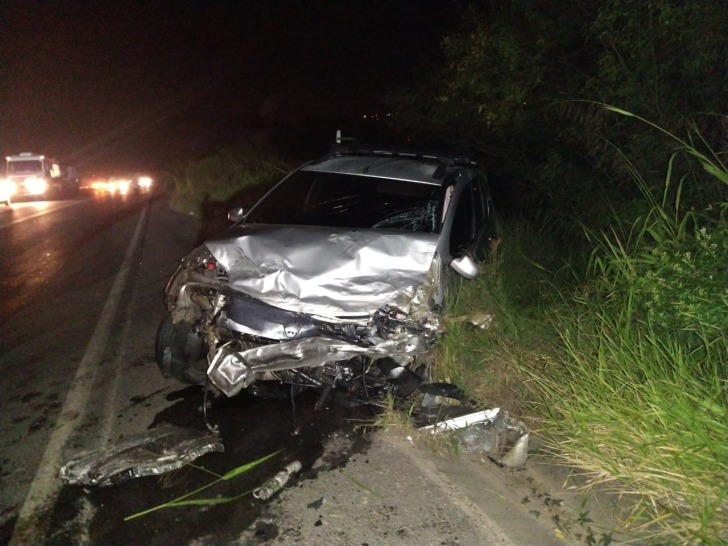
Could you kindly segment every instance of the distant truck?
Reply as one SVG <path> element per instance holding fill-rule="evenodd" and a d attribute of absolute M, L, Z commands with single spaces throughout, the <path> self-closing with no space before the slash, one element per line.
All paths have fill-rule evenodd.
<path fill-rule="evenodd" d="M 41 155 L 27 152 L 6 157 L 7 164 L 3 185 L 11 196 L 27 196 L 48 197 L 57 192 L 76 192 L 79 188 L 79 177 L 75 168 L 68 166 L 63 166 L 54 159 Z"/>

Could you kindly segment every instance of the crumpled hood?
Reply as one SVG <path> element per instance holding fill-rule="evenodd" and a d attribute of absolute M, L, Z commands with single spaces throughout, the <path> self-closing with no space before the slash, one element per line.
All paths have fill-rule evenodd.
<path fill-rule="evenodd" d="M 279 226 L 250 224 L 236 227 L 226 232 L 224 236 L 207 241 L 206 245 L 218 262 L 228 270 L 228 287 L 280 308 L 324 317 L 339 318 L 368 315 L 394 299 L 399 292 L 423 281 L 431 266 L 439 236 L 435 234 L 386 230 L 367 230 L 323 227 Z"/>

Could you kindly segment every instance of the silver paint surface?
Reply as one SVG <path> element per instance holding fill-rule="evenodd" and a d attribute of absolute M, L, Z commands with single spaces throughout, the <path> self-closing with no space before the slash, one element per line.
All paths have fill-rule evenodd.
<path fill-rule="evenodd" d="M 439 238 L 437 234 L 383 230 L 342 229 L 325 227 L 250 225 L 238 226 L 233 233 L 226 231 L 225 238 L 209 240 L 206 245 L 215 258 L 228 272 L 228 287 L 285 310 L 304 313 L 325 318 L 366 317 L 407 290 L 424 281 L 431 266 Z"/>
<path fill-rule="evenodd" d="M 302 170 L 321 172 L 331 172 L 399 180 L 413 181 L 435 185 L 441 185 L 443 180 L 434 178 L 440 164 L 437 160 L 426 160 L 401 157 L 381 157 L 344 156 L 331 158 L 303 167 Z"/>

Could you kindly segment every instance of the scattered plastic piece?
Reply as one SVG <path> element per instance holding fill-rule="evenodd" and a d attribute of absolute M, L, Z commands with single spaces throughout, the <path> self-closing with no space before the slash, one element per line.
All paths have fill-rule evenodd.
<path fill-rule="evenodd" d="M 518 470 L 524 467 L 528 456 L 528 445 L 530 438 L 530 433 L 522 422 L 513 418 L 506 410 L 496 408 L 471 413 L 423 427 L 419 430 L 429 430 L 433 433 L 453 432 L 457 437 L 464 451 L 468 453 L 483 453 L 499 464 Z"/>
<path fill-rule="evenodd" d="M 254 497 L 260 500 L 266 500 L 279 490 L 289 481 L 292 476 L 301 470 L 302 466 L 300 462 L 296 460 L 287 465 L 271 479 L 253 492 Z"/>
<path fill-rule="evenodd" d="M 319 509 L 325 502 L 325 497 L 321 497 L 321 498 L 308 504 L 307 503 L 307 508 L 315 509 Z"/>
<path fill-rule="evenodd" d="M 501 457 L 500 462 L 506 466 L 517 470 L 522 469 L 525 465 L 528 455 L 528 444 L 530 437 L 530 433 L 527 433 L 517 439 L 515 445 Z"/>
<path fill-rule="evenodd" d="M 481 310 L 477 310 L 468 315 L 456 317 L 450 317 L 446 320 L 451 323 L 459 323 L 466 322 L 477 328 L 485 330 L 490 329 L 495 323 L 495 316 L 491 313 Z"/>
<path fill-rule="evenodd" d="M 492 422 L 500 412 L 500 408 L 490 409 L 471 413 L 430 425 L 422 427 L 421 430 L 430 430 L 434 433 L 446 430 L 455 430 L 467 427 L 478 423 L 487 422 Z"/>
<path fill-rule="evenodd" d="M 468 318 L 468 322 L 474 326 L 481 329 L 486 330 L 492 327 L 495 321 L 495 317 L 491 314 L 484 311 L 474 311 Z"/>
<path fill-rule="evenodd" d="M 134 435 L 101 449 L 80 452 L 62 466 L 59 473 L 61 480 L 66 484 L 99 485 L 104 486 L 120 483 L 129 479 L 143 476 L 158 475 L 177 469 L 205 454 L 213 451 L 222 452 L 224 447 L 220 438 L 208 432 L 178 427 L 171 425 L 163 425 L 140 434 Z"/>

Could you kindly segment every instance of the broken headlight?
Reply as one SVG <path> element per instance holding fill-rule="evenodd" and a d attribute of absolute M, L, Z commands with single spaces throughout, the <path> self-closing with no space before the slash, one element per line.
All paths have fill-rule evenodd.
<path fill-rule="evenodd" d="M 205 245 L 201 245 L 185 256 L 182 261 L 182 265 L 185 265 L 193 267 L 202 267 L 214 262 L 216 268 L 217 267 L 217 263 L 213 255 Z"/>

